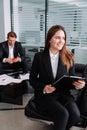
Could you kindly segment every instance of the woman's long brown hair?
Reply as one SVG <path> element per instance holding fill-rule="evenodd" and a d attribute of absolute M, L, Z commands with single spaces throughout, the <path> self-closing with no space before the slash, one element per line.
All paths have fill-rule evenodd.
<path fill-rule="evenodd" d="M 46 40 L 45 45 L 44 51 L 47 50 L 49 50 L 50 46 L 50 42 L 49 42 L 50 40 L 53 36 L 53 34 L 54 36 L 56 32 L 60 30 L 62 30 L 64 32 L 65 36 L 65 43 L 61 51 L 59 51 L 59 56 L 60 54 L 61 59 L 63 62 L 67 67 L 68 70 L 71 66 L 72 68 L 72 66 L 74 62 L 74 57 L 73 53 L 69 51 L 66 47 L 66 32 L 63 26 L 59 25 L 55 25 L 51 27 L 48 31 Z"/>

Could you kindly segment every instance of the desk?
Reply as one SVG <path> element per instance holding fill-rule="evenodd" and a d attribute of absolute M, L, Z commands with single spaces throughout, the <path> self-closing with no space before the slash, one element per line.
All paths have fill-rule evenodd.
<path fill-rule="evenodd" d="M 33 95 L 34 94 L 26 93 L 24 95 L 23 93 L 22 100 L 23 104 L 22 105 L 10 103 L 2 102 L 0 102 L 0 111 L 11 110 L 16 110 L 25 109 L 25 107 L 30 99 Z"/>
<path fill-rule="evenodd" d="M 25 92 L 26 86 L 26 81 L 22 81 L 21 83 L 9 85 L 11 84 L 8 85 L 2 86 L 0 86 L 0 102 L 3 102 L 17 104 L 22 105 L 22 96 Z"/>
<path fill-rule="evenodd" d="M 9 76 L 5 74 L 4 75 L 0 75 L 0 101 L 3 102 L 17 104 L 22 105 L 22 96 L 25 92 L 26 93 L 27 88 L 28 86 L 27 82 L 29 82 L 29 73 L 22 75 L 18 75 L 18 78 L 17 75 L 13 74 L 15 75 Z M 16 79 L 15 77 L 16 75 Z"/>

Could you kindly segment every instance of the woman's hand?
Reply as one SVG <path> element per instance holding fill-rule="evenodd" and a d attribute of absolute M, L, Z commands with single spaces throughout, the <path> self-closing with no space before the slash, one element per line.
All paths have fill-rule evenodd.
<path fill-rule="evenodd" d="M 77 88 L 80 89 L 84 87 L 85 87 L 85 81 L 81 80 L 79 80 L 74 82 L 73 81 L 73 85 Z"/>
<path fill-rule="evenodd" d="M 44 88 L 43 92 L 48 94 L 53 92 L 57 89 L 51 85 L 46 85 Z"/>

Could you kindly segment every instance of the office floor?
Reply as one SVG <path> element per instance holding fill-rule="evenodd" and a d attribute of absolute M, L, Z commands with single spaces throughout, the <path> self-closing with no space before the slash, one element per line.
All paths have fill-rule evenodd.
<path fill-rule="evenodd" d="M 1 110 L 0 111 L 0 130 L 52 130 L 52 126 L 45 123 L 39 122 L 32 120 L 28 119 L 24 114 L 24 109 L 23 109 L 29 100 L 31 96 L 30 94 L 25 94 L 23 98 L 23 104 L 22 106 L 18 105 L 11 104 L 5 103 L 1 103 L 0 106 L 1 109 L 3 108 L 3 110 Z M 87 130 L 87 129 L 77 128 L 78 127 L 73 127 L 69 130 Z M 9 108 L 9 110 L 6 110 L 6 108 Z"/>

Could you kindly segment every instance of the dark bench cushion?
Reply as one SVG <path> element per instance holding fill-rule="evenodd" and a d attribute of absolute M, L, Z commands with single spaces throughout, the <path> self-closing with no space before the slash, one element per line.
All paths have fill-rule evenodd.
<path fill-rule="evenodd" d="M 83 64 L 80 64 L 76 63 L 75 66 L 75 73 L 77 76 L 81 76 L 82 77 L 86 76 L 85 71 L 87 70 L 85 70 L 87 65 Z"/>
<path fill-rule="evenodd" d="M 44 120 L 51 121 L 50 117 L 47 116 L 47 113 L 44 112 L 44 113 L 37 110 L 35 105 L 34 98 L 33 96 L 29 101 L 25 108 L 25 115 L 28 117 L 39 119 Z"/>
<path fill-rule="evenodd" d="M 86 86 L 83 91 L 83 92 L 80 97 L 78 105 L 79 105 L 79 108 L 81 112 L 81 114 L 87 117 L 87 84 Z"/>

